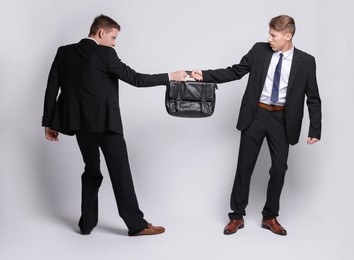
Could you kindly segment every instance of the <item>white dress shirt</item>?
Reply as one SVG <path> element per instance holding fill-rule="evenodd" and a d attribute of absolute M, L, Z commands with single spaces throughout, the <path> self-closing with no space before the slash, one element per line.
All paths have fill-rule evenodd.
<path fill-rule="evenodd" d="M 294 47 L 288 51 L 283 53 L 283 59 L 281 69 L 280 81 L 279 86 L 279 96 L 278 101 L 273 105 L 277 105 L 281 106 L 285 105 L 286 100 L 286 96 L 287 90 L 290 71 L 293 57 Z M 269 105 L 272 104 L 271 97 L 273 82 L 276 66 L 279 60 L 280 51 L 274 52 L 269 66 L 264 86 L 262 92 L 260 102 L 264 103 Z"/>

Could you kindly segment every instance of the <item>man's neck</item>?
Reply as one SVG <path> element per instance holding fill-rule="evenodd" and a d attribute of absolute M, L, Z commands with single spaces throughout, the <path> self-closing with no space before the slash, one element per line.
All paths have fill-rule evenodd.
<path fill-rule="evenodd" d="M 99 41 L 98 41 L 97 37 L 91 35 L 86 38 L 90 39 L 94 41 L 99 45 Z"/>
<path fill-rule="evenodd" d="M 293 47 L 293 46 L 292 42 L 289 42 L 288 44 L 284 46 L 285 47 L 280 50 L 282 52 L 286 52 L 292 49 Z"/>

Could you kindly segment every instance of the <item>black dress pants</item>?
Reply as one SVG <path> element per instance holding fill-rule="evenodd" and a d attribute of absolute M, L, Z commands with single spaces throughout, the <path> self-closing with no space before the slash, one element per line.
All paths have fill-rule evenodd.
<path fill-rule="evenodd" d="M 115 133 L 87 133 L 81 132 L 76 134 L 77 141 L 82 154 L 85 165 L 84 173 L 82 175 L 82 192 L 81 217 L 79 222 L 79 226 L 82 232 L 89 232 L 97 225 L 98 219 L 98 193 L 103 177 L 100 170 L 100 148 L 104 156 L 113 188 L 119 214 L 127 226 L 129 231 L 129 235 L 134 235 L 146 228 L 148 224 L 144 218 L 143 214 L 139 207 L 133 184 L 128 158 L 126 144 L 123 136 Z"/>
<path fill-rule="evenodd" d="M 289 144 L 286 133 L 285 115 L 285 111 L 270 111 L 258 107 L 257 113 L 255 118 L 252 122 L 249 127 L 241 132 L 241 137 L 236 174 L 231 196 L 230 206 L 233 211 L 229 213 L 229 219 L 238 219 L 247 214 L 245 210 L 248 203 L 249 195 L 249 191 L 251 178 L 264 138 L 266 138 L 271 156 L 271 167 L 269 171 L 270 178 L 268 183 L 266 201 L 262 213 L 264 218 L 277 217 L 279 214 L 279 201 L 284 182 L 285 174 L 287 167 L 287 161 L 289 149 Z"/>

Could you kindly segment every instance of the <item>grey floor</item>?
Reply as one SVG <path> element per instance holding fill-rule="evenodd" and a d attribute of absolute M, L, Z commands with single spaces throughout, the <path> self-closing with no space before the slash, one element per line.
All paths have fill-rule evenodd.
<path fill-rule="evenodd" d="M 246 218 L 245 228 L 232 235 L 226 236 L 221 233 L 226 222 L 226 218 L 217 218 L 213 215 L 202 216 L 180 215 L 176 217 L 165 215 L 150 214 L 150 220 L 155 224 L 166 226 L 166 233 L 157 236 L 129 237 L 122 221 L 115 214 L 107 214 L 108 210 L 101 215 L 100 223 L 89 236 L 81 236 L 76 225 L 77 220 L 72 212 L 61 213 L 62 216 L 40 216 L 33 213 L 25 215 L 23 209 L 14 211 L 13 213 L 22 216 L 15 221 L 11 218 L 3 219 L 0 235 L 0 259 L 8 260 L 31 259 L 43 260 L 106 259 L 167 259 L 171 260 L 178 259 L 285 259 L 289 260 L 306 259 L 336 259 L 340 260 L 353 259 L 353 241 L 352 236 L 344 223 L 337 219 L 335 223 L 329 225 L 328 218 L 316 219 L 309 217 L 297 218 L 288 216 L 281 218 L 281 223 L 288 229 L 288 236 L 284 237 L 275 235 L 269 231 L 261 228 L 260 219 L 250 216 Z"/>

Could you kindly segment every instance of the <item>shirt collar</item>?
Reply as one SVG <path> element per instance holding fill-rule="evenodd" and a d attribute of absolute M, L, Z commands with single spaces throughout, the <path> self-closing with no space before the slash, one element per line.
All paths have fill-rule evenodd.
<path fill-rule="evenodd" d="M 285 52 L 283 52 L 283 59 L 285 59 L 289 58 L 293 55 L 294 49 L 294 45 L 291 49 Z M 279 57 L 279 56 L 281 52 L 282 51 L 278 51 L 273 54 L 277 57 Z"/>
<path fill-rule="evenodd" d="M 286 59 L 292 57 L 294 50 L 294 45 L 290 50 L 283 53 L 284 59 Z"/>
<path fill-rule="evenodd" d="M 90 37 L 86 37 L 86 39 L 89 39 L 94 41 L 94 43 L 95 41 L 98 46 L 99 44 L 94 38 Z"/>

